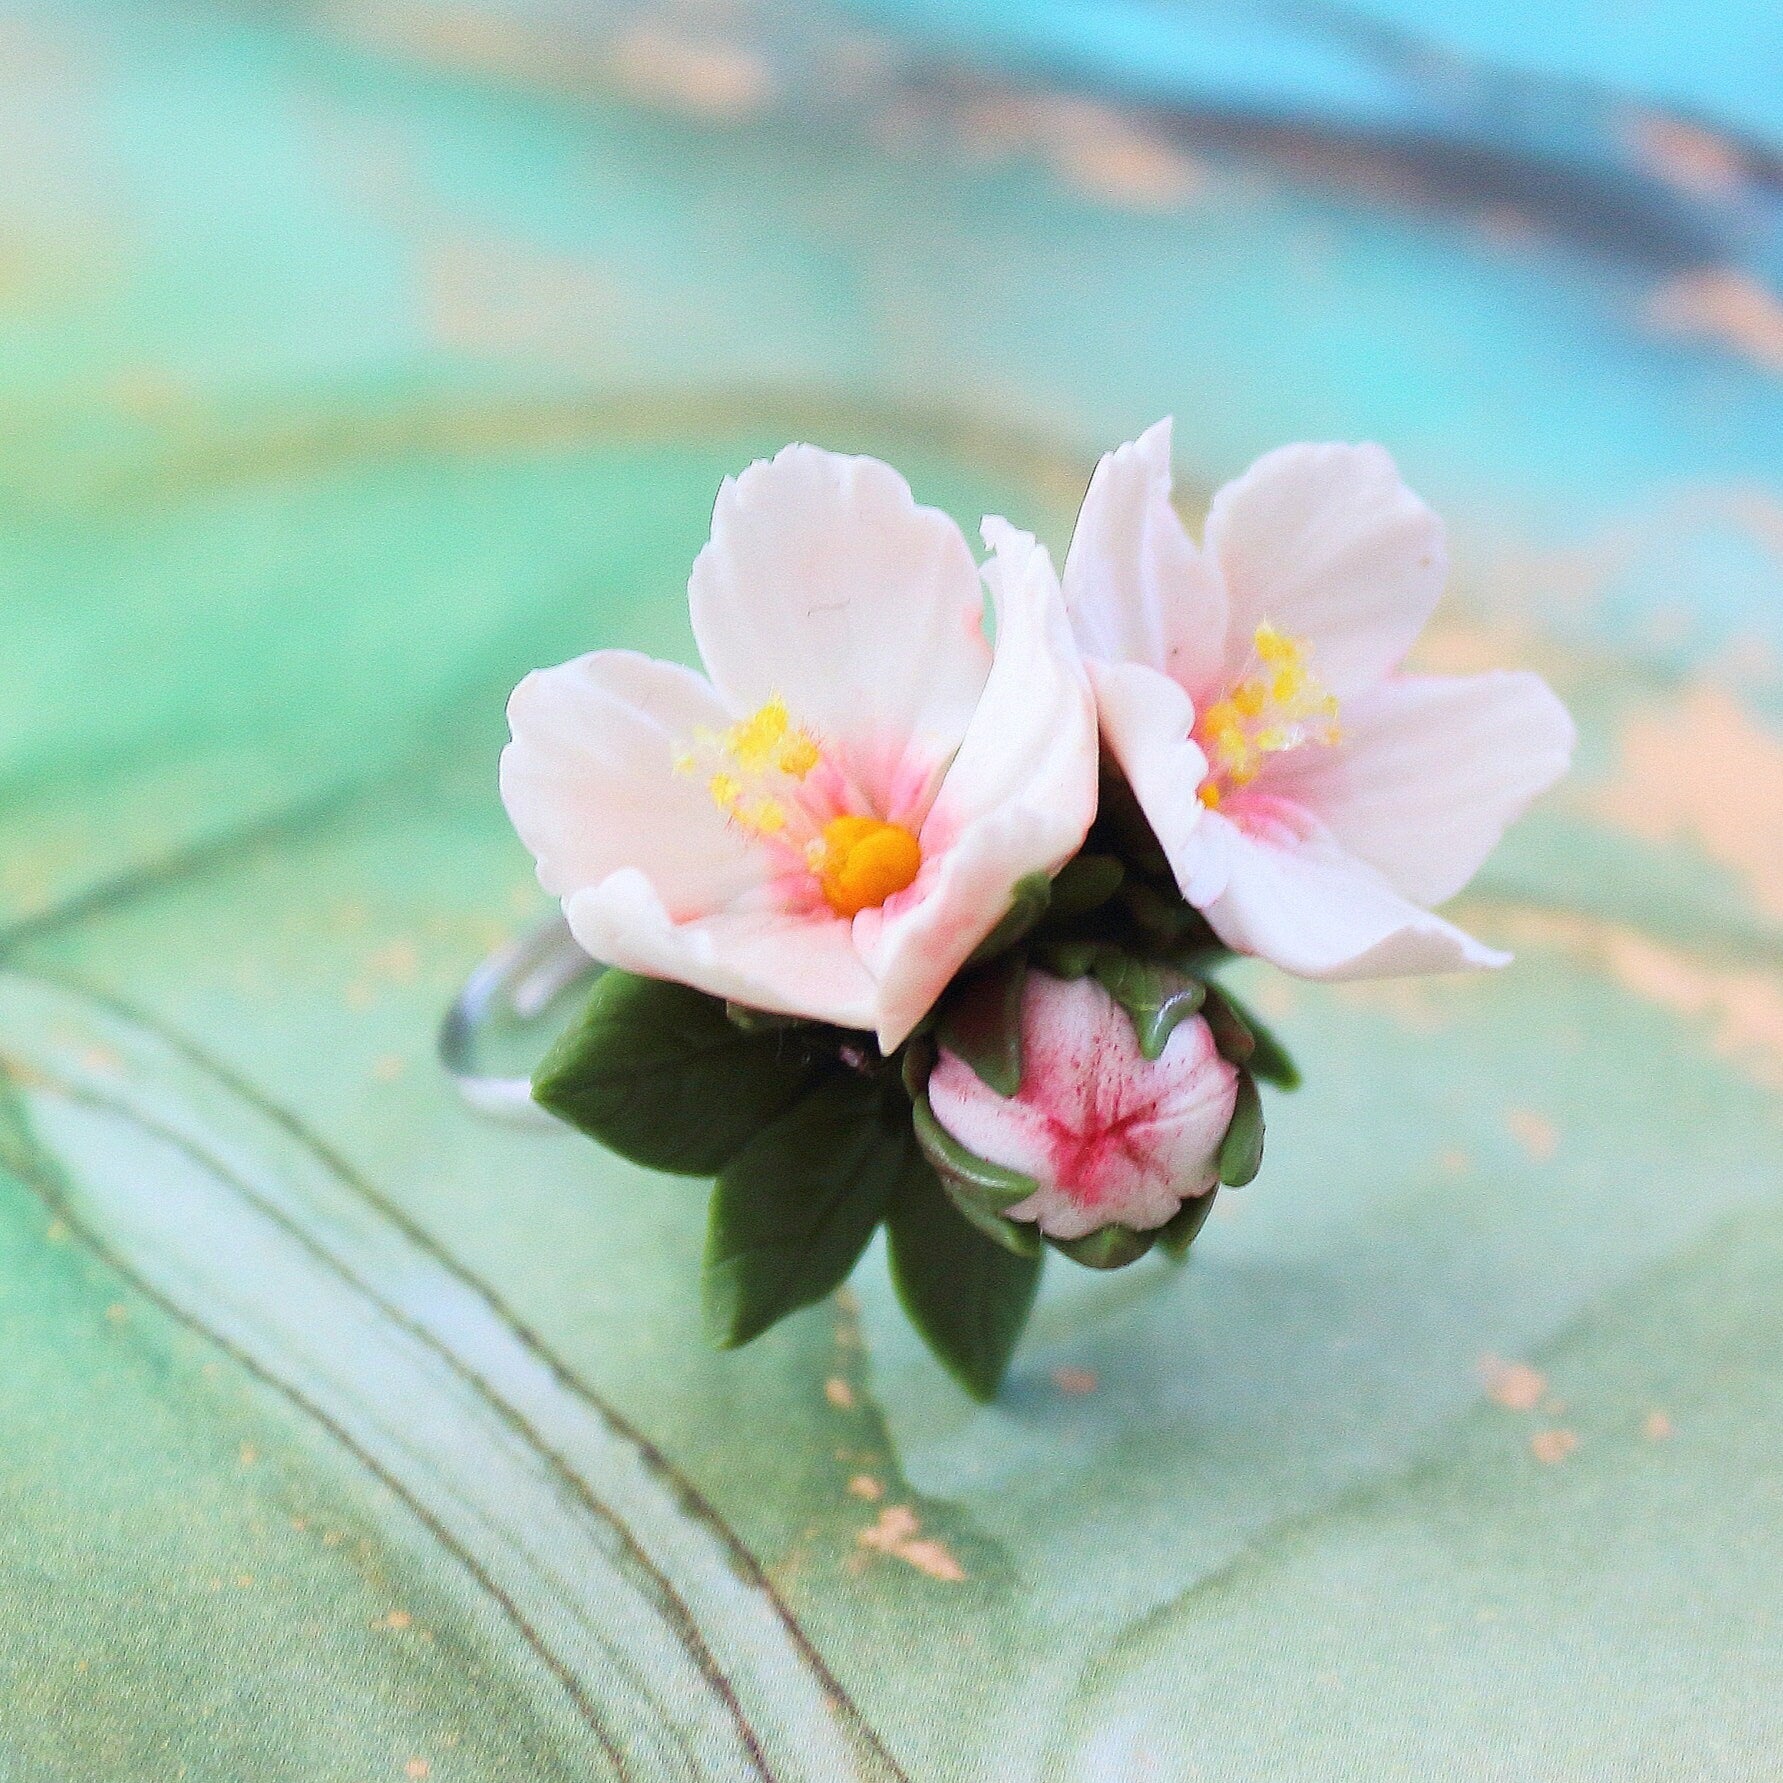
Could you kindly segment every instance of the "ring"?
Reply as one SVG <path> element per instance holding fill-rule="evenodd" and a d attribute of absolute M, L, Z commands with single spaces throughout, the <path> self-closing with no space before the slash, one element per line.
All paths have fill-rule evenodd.
<path fill-rule="evenodd" d="M 437 1039 L 438 1058 L 463 1100 L 475 1111 L 517 1125 L 548 1128 L 558 1125 L 533 1099 L 530 1077 L 492 1073 L 479 1067 L 480 1044 L 493 1024 L 501 1022 L 533 1022 L 544 1016 L 564 993 L 602 969 L 575 941 L 564 919 L 556 915 L 529 932 L 495 950 L 474 968 L 443 1017 Z"/>

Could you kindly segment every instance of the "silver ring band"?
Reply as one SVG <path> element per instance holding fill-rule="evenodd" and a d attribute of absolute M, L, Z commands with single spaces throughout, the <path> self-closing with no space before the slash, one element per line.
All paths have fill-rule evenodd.
<path fill-rule="evenodd" d="M 494 951 L 473 970 L 442 1020 L 437 1039 L 438 1057 L 461 1097 L 475 1111 L 515 1124 L 550 1129 L 558 1124 L 532 1100 L 530 1078 L 487 1073 L 478 1067 L 478 1043 L 491 1019 L 537 1020 L 568 989 L 602 969 L 576 942 L 562 918 L 557 916 Z"/>

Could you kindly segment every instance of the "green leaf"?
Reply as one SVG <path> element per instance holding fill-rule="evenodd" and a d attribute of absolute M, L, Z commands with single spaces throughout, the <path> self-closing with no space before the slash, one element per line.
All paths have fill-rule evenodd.
<path fill-rule="evenodd" d="M 610 969 L 598 978 L 581 1015 L 553 1046 L 533 1076 L 533 1096 L 543 1108 L 630 1160 L 658 1170 L 691 1175 L 713 1175 L 759 1132 L 793 1105 L 826 1068 L 795 1034 L 745 1031 L 727 1017 L 725 1004 L 687 987 Z"/>
<path fill-rule="evenodd" d="M 1114 855 L 1085 852 L 1068 861 L 1052 881 L 1049 919 L 1075 917 L 1096 909 L 1107 902 L 1121 887 L 1126 875 L 1124 864 Z"/>
<path fill-rule="evenodd" d="M 968 967 L 993 958 L 1024 937 L 1046 913 L 1051 897 L 1051 881 L 1044 872 L 1034 872 L 1018 880 L 1012 889 L 1012 902 L 1007 912 L 968 958 Z"/>
<path fill-rule="evenodd" d="M 1252 1051 L 1245 1062 L 1250 1072 L 1258 1078 L 1286 1090 L 1298 1089 L 1302 1082 L 1301 1074 L 1290 1054 L 1268 1026 L 1226 989 L 1220 986 L 1220 995 L 1252 1037 Z"/>
<path fill-rule="evenodd" d="M 1003 1219 L 1003 1211 L 1034 1194 L 1039 1186 L 1032 1178 L 976 1155 L 954 1138 L 937 1122 L 925 1092 L 913 1097 L 912 1110 L 913 1131 L 925 1159 L 965 1218 L 1002 1247 L 1023 1255 L 1037 1254 L 1041 1242 L 1034 1226 Z"/>
<path fill-rule="evenodd" d="M 1014 1096 L 1020 1088 L 1022 1064 L 1021 1035 L 1021 1003 L 1026 980 L 1026 961 L 1013 951 L 963 978 L 947 1001 L 937 1032 L 939 1043 L 966 1063 L 988 1087 L 1004 1098 Z"/>
<path fill-rule="evenodd" d="M 1264 1124 L 1259 1093 L 1249 1072 L 1241 1069 L 1238 1075 L 1238 1093 L 1233 1115 L 1218 1153 L 1219 1181 L 1229 1186 L 1242 1186 L 1254 1180 L 1260 1167 L 1264 1146 Z"/>
<path fill-rule="evenodd" d="M 958 1210 L 919 1155 L 899 1179 L 888 1218 L 890 1269 L 897 1294 L 911 1321 L 938 1360 L 969 1394 L 983 1401 L 995 1396 L 1032 1306 L 1042 1267 L 1043 1251 L 1019 1256 L 981 1233 Z"/>
<path fill-rule="evenodd" d="M 1222 1055 L 1235 1064 L 1247 1067 L 1254 1053 L 1256 1045 L 1254 1032 L 1221 988 L 1209 982 L 1202 1014 L 1212 1032 L 1216 1046 Z"/>
<path fill-rule="evenodd" d="M 1159 1247 L 1174 1260 L 1180 1261 L 1186 1257 L 1190 1248 L 1210 1217 L 1219 1190 L 1216 1186 L 1201 1194 L 1184 1200 L 1177 1213 L 1158 1233 Z"/>
<path fill-rule="evenodd" d="M 883 1087 L 876 1079 L 840 1074 L 824 1082 L 743 1148 L 720 1173 L 711 1201 L 702 1277 L 703 1306 L 708 1337 L 720 1348 L 740 1347 L 789 1314 L 825 1297 L 846 1280 L 885 1211 L 895 1185 L 917 1154 L 908 1126 L 886 1119 Z"/>
<path fill-rule="evenodd" d="M 1204 984 L 1166 965 L 1136 959 L 1124 953 L 1109 951 L 1098 957 L 1093 968 L 1099 982 L 1132 1019 L 1142 1055 L 1149 1061 L 1159 1059 L 1176 1025 L 1200 1011 L 1207 992 Z"/>
<path fill-rule="evenodd" d="M 1119 1224 L 1106 1226 L 1076 1239 L 1048 1239 L 1050 1244 L 1080 1265 L 1097 1270 L 1109 1270 L 1125 1267 L 1147 1254 L 1158 1240 L 1159 1234 L 1156 1230 L 1140 1231 Z"/>

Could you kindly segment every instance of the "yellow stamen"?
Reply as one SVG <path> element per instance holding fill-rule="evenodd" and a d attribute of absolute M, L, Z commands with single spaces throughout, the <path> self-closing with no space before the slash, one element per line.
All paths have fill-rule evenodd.
<path fill-rule="evenodd" d="M 1202 713 L 1195 732 L 1207 755 L 1210 775 L 1197 794 L 1205 806 L 1216 809 L 1227 791 L 1247 785 L 1258 776 L 1267 757 L 1311 743 L 1330 745 L 1339 741 L 1337 700 L 1326 692 L 1307 661 L 1305 644 L 1264 622 L 1254 632 L 1253 649 L 1262 672 L 1241 681 Z"/>
<path fill-rule="evenodd" d="M 907 888 L 917 877 L 923 859 L 917 836 L 903 826 L 864 816 L 843 816 L 832 819 L 824 829 L 820 848 L 813 846 L 811 860 L 829 906 L 840 915 L 851 918 L 864 909 L 881 906 L 892 895 Z"/>

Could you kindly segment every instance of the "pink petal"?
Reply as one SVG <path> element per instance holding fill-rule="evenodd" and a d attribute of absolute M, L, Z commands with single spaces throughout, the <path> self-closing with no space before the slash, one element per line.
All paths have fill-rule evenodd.
<path fill-rule="evenodd" d="M 1346 853 L 1314 816 L 1288 801 L 1254 793 L 1237 796 L 1218 812 L 1211 812 L 1197 841 L 1222 849 L 1223 890 L 1201 907 L 1218 936 L 1236 951 L 1257 955 L 1298 976 L 1331 980 L 1385 977 L 1501 966 L 1511 957 L 1484 946 L 1456 927 L 1409 902 L 1372 867 Z"/>
<path fill-rule="evenodd" d="M 1327 689 L 1341 698 L 1373 684 L 1400 663 L 1436 605 L 1447 572 L 1443 523 L 1401 482 L 1391 456 L 1376 445 L 1300 444 L 1270 452 L 1215 495 L 1207 525 L 1207 548 L 1221 566 L 1230 606 L 1224 681 L 1230 685 L 1244 674 L 1257 626 L 1265 621 L 1311 645 L 1311 664 Z"/>
<path fill-rule="evenodd" d="M 578 942 L 596 959 L 645 975 L 673 980 L 755 1008 L 865 1029 L 874 1027 L 877 1001 L 875 985 L 852 945 L 848 924 L 828 913 L 802 917 L 766 905 L 742 905 L 679 923 L 672 919 L 645 874 L 629 868 L 565 900 L 565 916 Z"/>
<path fill-rule="evenodd" d="M 1164 673 L 1198 698 L 1217 681 L 1224 656 L 1228 604 L 1217 563 L 1195 545 L 1172 504 L 1171 421 L 1167 418 L 1101 459 L 1088 486 L 1067 554 L 1063 582 L 1067 610 L 1084 655 L 1101 661 L 1137 663 Z"/>
<path fill-rule="evenodd" d="M 917 506 L 903 477 L 876 459 L 842 456 L 808 445 L 793 445 L 724 482 L 715 505 L 711 539 L 696 560 L 688 586 L 693 629 L 713 684 L 738 714 L 750 712 L 775 695 L 784 698 L 794 718 L 832 747 L 848 743 L 866 757 L 915 745 L 930 761 L 946 759 L 961 740 L 988 671 L 991 653 L 982 628 L 982 592 L 974 557 L 956 523 L 936 509 Z"/>
<path fill-rule="evenodd" d="M 1348 852 L 1375 868 L 1409 899 L 1428 906 L 1444 902 L 1470 880 L 1513 820 L 1568 769 L 1576 734 L 1568 713 L 1541 678 L 1529 672 L 1501 672 L 1465 677 L 1398 677 L 1350 699 L 1342 710 L 1343 743 L 1334 748 L 1305 748 L 1281 756 L 1259 783 L 1316 813 Z"/>
<path fill-rule="evenodd" d="M 560 898 L 629 866 L 644 869 L 667 906 L 685 915 L 717 908 L 763 880 L 766 864 L 730 827 L 709 796 L 702 778 L 674 772 L 675 754 L 700 730 L 722 728 L 730 719 L 709 685 L 692 671 L 627 652 L 606 650 L 530 674 L 516 687 L 507 707 L 512 736 L 499 764 L 502 796 L 520 838 L 536 857 L 541 885 Z"/>
<path fill-rule="evenodd" d="M 1075 1238 L 1112 1223 L 1146 1231 L 1167 1223 L 1187 1196 L 1205 1193 L 1215 1182 L 1217 1153 L 1232 1115 L 1236 1094 L 1236 1070 L 1216 1052 L 1208 1026 L 1197 1018 L 1178 1025 L 1157 1061 L 1143 1059 L 1130 1019 L 1092 978 L 1066 982 L 1031 972 L 1022 1001 L 1023 1077 L 1016 1097 L 1001 1098 L 959 1059 L 943 1051 L 928 1082 L 931 1105 L 941 1126 L 977 1155 L 1034 1177 L 1038 1191 L 1009 1211 L 1011 1218 L 1033 1220 L 1054 1237 Z"/>

